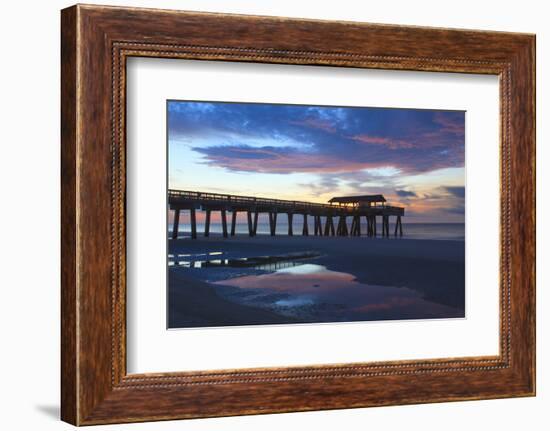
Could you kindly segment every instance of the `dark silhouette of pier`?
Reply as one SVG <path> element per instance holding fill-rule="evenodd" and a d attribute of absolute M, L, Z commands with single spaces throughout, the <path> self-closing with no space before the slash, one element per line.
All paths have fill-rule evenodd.
<path fill-rule="evenodd" d="M 275 235 L 278 215 L 286 214 L 288 221 L 288 235 L 294 235 L 293 226 L 294 216 L 302 216 L 302 235 L 309 235 L 308 217 L 314 217 L 314 236 L 362 236 L 360 219 L 365 216 L 368 230 L 364 233 L 371 238 L 377 236 L 377 216 L 382 218 L 382 236 L 390 237 L 390 216 L 396 216 L 394 235 L 403 235 L 401 219 L 404 214 L 404 207 L 386 205 L 386 199 L 381 195 L 370 195 L 333 197 L 327 204 L 301 201 L 283 200 L 257 197 L 178 190 L 168 190 L 168 207 L 175 212 L 172 235 L 173 240 L 178 237 L 180 213 L 186 210 L 190 211 L 191 237 L 197 238 L 196 211 L 205 211 L 205 225 L 204 236 L 209 236 L 212 211 L 219 211 L 221 215 L 223 237 L 235 236 L 237 214 L 241 212 L 247 215 L 249 236 L 256 236 L 259 214 L 268 213 L 271 236 Z M 228 213 L 231 213 L 231 225 L 228 231 Z M 351 226 L 347 221 L 351 218 Z"/>

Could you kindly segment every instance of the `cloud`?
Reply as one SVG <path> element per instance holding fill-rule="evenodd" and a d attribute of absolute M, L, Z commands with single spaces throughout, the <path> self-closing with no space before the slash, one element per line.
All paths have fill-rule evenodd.
<path fill-rule="evenodd" d="M 444 188 L 446 192 L 456 197 L 460 198 L 464 198 L 465 196 L 465 187 L 463 186 L 449 186 Z"/>
<path fill-rule="evenodd" d="M 367 144 L 376 145 L 381 145 L 391 149 L 411 148 L 415 147 L 413 143 L 403 140 L 377 136 L 361 135 L 356 135 L 350 139 Z"/>
<path fill-rule="evenodd" d="M 439 112 L 434 115 L 434 122 L 441 126 L 440 131 L 442 133 L 448 133 L 459 136 L 463 137 L 465 132 L 464 121 L 464 112 Z"/>
<path fill-rule="evenodd" d="M 297 150 L 291 147 L 259 147 L 241 146 L 231 146 L 200 148 L 193 149 L 203 155 L 206 164 L 225 168 L 229 170 L 241 172 L 272 173 L 282 174 L 287 173 L 336 173 L 353 172 L 368 168 L 379 168 L 387 166 L 382 162 L 355 161 L 344 158 L 337 158 L 329 154 L 313 153 Z"/>
<path fill-rule="evenodd" d="M 395 193 L 400 197 L 417 197 L 417 195 L 415 192 L 404 190 L 396 190 Z"/>
<path fill-rule="evenodd" d="M 315 172 L 319 173 L 334 172 L 352 172 L 366 170 L 377 170 L 391 176 L 420 173 L 451 167 L 458 167 L 463 165 L 460 159 L 456 160 L 449 160 L 448 154 L 438 153 L 432 153 L 420 150 L 411 150 L 397 154 L 393 157 L 389 157 L 383 149 L 363 150 L 352 145 L 342 148 L 335 147 L 318 148 L 303 150 L 288 146 L 282 147 L 265 146 L 255 147 L 248 145 L 216 145 L 218 146 L 193 147 L 193 150 L 202 155 L 206 164 L 225 168 L 230 170 L 251 172 L 294 173 Z"/>
<path fill-rule="evenodd" d="M 308 190 L 310 194 L 314 196 L 319 197 L 323 195 L 334 195 L 338 194 L 338 191 L 342 182 L 342 181 L 338 174 L 323 174 L 318 177 L 315 181 L 307 183 L 302 183 L 298 185 L 303 188 Z"/>
<path fill-rule="evenodd" d="M 326 120 L 313 118 L 308 118 L 301 120 L 293 120 L 288 123 L 299 126 L 310 127 L 316 129 L 321 130 L 328 133 L 335 133 L 336 129 L 335 125 L 330 122 Z"/>

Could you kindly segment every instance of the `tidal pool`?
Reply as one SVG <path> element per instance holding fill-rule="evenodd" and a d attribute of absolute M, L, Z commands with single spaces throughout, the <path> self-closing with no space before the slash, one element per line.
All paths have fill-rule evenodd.
<path fill-rule="evenodd" d="M 282 268 L 267 274 L 248 275 L 212 282 L 219 287 L 219 291 L 226 299 L 246 305 L 264 308 L 292 317 L 300 322 L 308 323 L 410 319 L 443 318 L 456 318 L 464 316 L 464 311 L 426 300 L 416 291 L 406 287 L 370 285 L 359 282 L 354 275 L 330 270 L 321 265 L 307 263 L 296 266 Z"/>

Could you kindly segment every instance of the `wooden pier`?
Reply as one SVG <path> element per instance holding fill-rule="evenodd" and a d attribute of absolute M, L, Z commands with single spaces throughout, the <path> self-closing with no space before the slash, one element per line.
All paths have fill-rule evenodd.
<path fill-rule="evenodd" d="M 235 236 L 237 213 L 246 213 L 249 236 L 256 236 L 259 215 L 263 213 L 268 214 L 270 234 L 275 236 L 278 216 L 286 214 L 288 225 L 288 236 L 294 235 L 293 225 L 294 217 L 302 217 L 302 235 L 306 236 L 310 235 L 308 218 L 312 216 L 314 223 L 313 236 L 361 236 L 361 218 L 365 217 L 367 225 L 366 237 L 377 237 L 377 217 L 381 217 L 382 225 L 381 236 L 390 237 L 390 217 L 395 216 L 394 236 L 403 235 L 401 218 L 404 214 L 404 207 L 386 205 L 386 199 L 381 195 L 370 195 L 334 197 L 327 204 L 245 196 L 177 190 L 168 190 L 168 208 L 174 211 L 172 238 L 178 238 L 181 211 L 190 211 L 191 237 L 197 239 L 196 211 L 205 211 L 204 236 L 208 237 L 210 233 L 211 215 L 213 211 L 220 212 L 223 236 Z M 231 213 L 231 225 L 228 229 L 228 213 Z M 351 226 L 347 220 L 351 220 Z"/>

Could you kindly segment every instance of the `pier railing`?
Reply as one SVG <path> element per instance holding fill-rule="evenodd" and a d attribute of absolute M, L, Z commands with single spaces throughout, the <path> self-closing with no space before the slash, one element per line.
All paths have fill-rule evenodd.
<path fill-rule="evenodd" d="M 212 203 L 226 204 L 229 206 L 261 206 L 306 208 L 321 209 L 332 206 L 328 204 L 315 203 L 302 201 L 287 200 L 248 196 L 223 194 L 204 192 L 185 191 L 181 190 L 169 190 L 169 199 L 178 199 L 195 202 L 211 204 Z"/>

